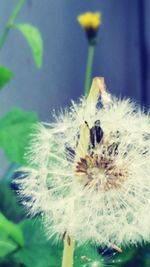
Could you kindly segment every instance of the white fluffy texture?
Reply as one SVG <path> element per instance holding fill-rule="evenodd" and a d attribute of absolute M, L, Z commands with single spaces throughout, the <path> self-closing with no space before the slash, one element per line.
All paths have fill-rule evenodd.
<path fill-rule="evenodd" d="M 16 181 L 20 187 L 20 193 L 31 215 L 42 213 L 44 222 L 49 236 L 56 234 L 60 237 L 66 231 L 78 241 L 82 243 L 91 240 L 99 244 L 108 246 L 112 243 L 120 246 L 123 244 L 135 244 L 148 241 L 150 240 L 150 120 L 149 116 L 136 107 L 134 103 L 129 100 L 123 100 L 112 98 L 112 104 L 104 109 L 102 108 L 95 108 L 95 104 L 86 107 L 86 101 L 82 98 L 79 104 L 72 103 L 72 107 L 67 111 L 57 117 L 54 123 L 48 124 L 41 123 L 37 126 L 37 130 L 33 138 L 32 143 L 28 151 L 27 156 L 30 166 L 21 170 L 26 173 Z M 93 188 L 88 189 L 80 183 L 75 171 L 74 161 L 69 160 L 74 156 L 70 154 L 66 156 L 66 146 L 76 150 L 77 138 L 82 124 L 87 121 L 91 128 L 96 120 L 100 120 L 102 128 L 106 137 L 110 136 L 111 132 L 119 131 L 120 135 L 119 140 L 118 154 L 113 158 L 117 166 L 125 166 L 128 174 L 126 180 L 122 184 L 120 188 L 96 192 Z"/>

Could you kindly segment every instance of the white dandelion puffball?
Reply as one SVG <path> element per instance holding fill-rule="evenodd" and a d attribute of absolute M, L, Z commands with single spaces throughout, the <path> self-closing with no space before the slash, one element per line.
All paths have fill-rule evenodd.
<path fill-rule="evenodd" d="M 51 123 L 39 123 L 36 130 L 26 156 L 30 166 L 21 169 L 23 175 L 15 182 L 19 184 L 19 191 L 31 215 L 41 214 L 49 236 L 55 235 L 63 236 L 66 232 L 77 241 L 82 242 L 92 241 L 103 246 L 111 246 L 112 243 L 119 247 L 123 244 L 135 244 L 150 241 L 150 126 L 150 116 L 142 111 L 131 101 L 127 99 L 122 100 L 112 96 L 105 91 L 104 82 L 103 78 L 94 78 L 92 85 L 91 90 L 87 99 L 81 98 L 78 104 L 72 102 L 71 108 L 65 111 L 55 118 L 55 121 Z"/>

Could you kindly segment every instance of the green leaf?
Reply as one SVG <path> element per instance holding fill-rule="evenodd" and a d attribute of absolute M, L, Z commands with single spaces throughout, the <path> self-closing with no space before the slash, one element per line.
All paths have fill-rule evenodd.
<path fill-rule="evenodd" d="M 4 259 L 0 261 L 0 267 L 26 267 L 24 266 L 20 266 L 20 264 L 18 264 L 14 261 L 12 255 L 11 257 L 11 252 L 9 255 L 4 258 Z"/>
<path fill-rule="evenodd" d="M 114 258 L 112 261 L 113 264 L 117 265 L 122 266 L 126 263 L 130 261 L 134 256 L 136 252 L 136 248 L 131 248 L 124 250 L 124 248 L 122 253 L 118 253 Z"/>
<path fill-rule="evenodd" d="M 24 244 L 24 237 L 21 229 L 19 225 L 15 224 L 7 219 L 1 212 L 0 214 L 0 236 L 3 232 L 4 233 L 14 241 L 20 246 L 23 246 Z"/>
<path fill-rule="evenodd" d="M 111 265 L 113 267 L 112 262 L 112 256 L 111 258 L 111 262 L 109 257 L 99 254 L 96 246 L 89 244 L 91 243 L 86 243 L 86 244 L 82 246 L 78 246 L 78 243 L 75 250 L 74 261 L 74 266 L 77 267 L 90 267 L 94 266 L 99 267 L 103 267 Z"/>
<path fill-rule="evenodd" d="M 123 250 L 125 252 L 121 253 L 113 253 L 109 254 L 109 249 L 108 251 L 108 256 L 107 253 L 107 249 L 104 249 L 105 253 L 104 255 L 103 253 L 103 249 L 101 254 L 99 254 L 96 247 L 89 244 L 87 244 L 81 247 L 77 247 L 75 251 L 75 255 L 74 259 L 75 259 L 74 263 L 75 267 L 84 267 L 82 266 L 91 267 L 92 265 L 94 266 L 101 267 L 110 266 L 115 267 L 124 266 L 124 264 L 128 263 L 134 256 L 137 250 L 134 248 L 133 247 L 129 249 Z"/>
<path fill-rule="evenodd" d="M 13 75 L 13 73 L 7 68 L 3 66 L 0 66 L 0 91 L 11 79 L 12 81 Z"/>
<path fill-rule="evenodd" d="M 6 217 L 10 220 L 14 222 L 16 222 L 20 220 L 24 214 L 24 210 L 22 206 L 18 204 L 17 198 L 15 194 L 10 188 L 9 184 L 4 181 L 1 181 L 0 184 L 0 210 L 5 216 Z"/>
<path fill-rule="evenodd" d="M 57 267 L 61 265 L 62 249 L 59 248 L 58 243 L 56 247 L 56 245 L 52 244 L 52 242 L 47 240 L 45 235 L 41 227 L 41 225 L 40 220 L 35 219 L 37 220 L 27 220 L 20 223 L 20 225 L 24 233 L 25 239 L 25 246 L 17 252 L 14 255 L 16 262 L 24 265 L 27 267 L 34 267 L 32 266 L 41 267 Z"/>
<path fill-rule="evenodd" d="M 21 164 L 25 164 L 26 162 L 24 159 L 24 154 L 27 146 L 30 139 L 30 135 L 32 131 L 33 123 L 34 125 L 37 121 L 37 117 L 36 113 L 32 112 L 26 112 L 20 109 L 16 108 L 14 108 L 8 113 L 0 120 L 0 147 L 4 150 L 6 155 L 10 161 L 15 162 Z"/>
<path fill-rule="evenodd" d="M 27 24 L 15 24 L 14 28 L 15 27 L 22 33 L 31 49 L 33 57 L 34 60 L 37 67 L 40 68 L 42 66 L 43 54 L 43 42 L 40 31 L 35 27 L 33 25 Z"/>
<path fill-rule="evenodd" d="M 0 233 L 0 260 L 4 258 L 9 254 L 13 252 L 17 249 L 17 244 L 15 243 L 7 237 L 8 236 L 2 235 Z"/>

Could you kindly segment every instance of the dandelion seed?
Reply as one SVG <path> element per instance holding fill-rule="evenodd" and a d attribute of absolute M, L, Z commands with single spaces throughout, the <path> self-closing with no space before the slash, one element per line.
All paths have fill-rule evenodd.
<path fill-rule="evenodd" d="M 103 79 L 95 78 L 88 99 L 81 98 L 78 104 L 74 103 L 69 110 L 64 113 L 59 115 L 54 123 L 39 124 L 30 147 L 26 156 L 30 166 L 22 169 L 23 177 L 15 182 L 19 184 L 19 191 L 23 199 L 30 199 L 25 204 L 33 216 L 38 213 L 43 213 L 43 220 L 49 236 L 56 235 L 62 238 L 66 232 L 67 236 L 72 238 L 80 243 L 84 243 L 90 240 L 99 245 L 120 248 L 122 244 L 135 244 L 150 241 L 150 222 L 149 218 L 150 202 L 150 117 L 143 112 L 132 102 L 128 99 L 118 99 L 106 93 Z"/>

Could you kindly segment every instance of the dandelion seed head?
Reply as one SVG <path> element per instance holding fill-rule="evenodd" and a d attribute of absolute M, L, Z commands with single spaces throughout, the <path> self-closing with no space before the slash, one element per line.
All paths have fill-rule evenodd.
<path fill-rule="evenodd" d="M 55 122 L 51 123 L 39 123 L 27 152 L 26 157 L 30 166 L 21 169 L 23 175 L 16 182 L 19 186 L 19 191 L 25 204 L 31 215 L 42 214 L 44 224 L 49 236 L 56 235 L 59 237 L 63 235 L 65 231 L 76 240 L 80 243 L 84 243 L 90 240 L 104 246 L 132 244 L 136 244 L 149 241 L 150 237 L 150 222 L 149 218 L 150 202 L 150 119 L 149 114 L 145 114 L 135 103 L 128 99 L 119 99 L 110 95 L 105 92 L 101 97 L 97 97 L 96 93 L 92 94 L 89 99 L 81 98 L 79 103 L 72 102 L 71 108 L 55 117 Z"/>

